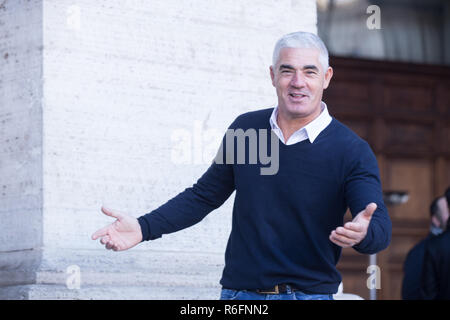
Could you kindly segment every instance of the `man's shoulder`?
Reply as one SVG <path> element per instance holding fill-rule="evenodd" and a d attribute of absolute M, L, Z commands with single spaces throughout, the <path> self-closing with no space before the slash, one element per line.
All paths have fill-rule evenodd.
<path fill-rule="evenodd" d="M 258 128 L 267 127 L 269 124 L 269 120 L 274 108 L 274 107 L 260 109 L 243 113 L 238 116 L 233 122 L 232 127 L 245 129 L 250 128 Z"/>
<path fill-rule="evenodd" d="M 250 111 L 244 113 L 240 115 L 236 118 L 241 120 L 242 121 L 253 121 L 256 119 L 263 119 L 269 121 L 271 115 L 274 109 L 274 107 L 269 107 L 271 108 L 267 108 Z"/>
<path fill-rule="evenodd" d="M 426 243 L 433 237 L 429 235 L 427 237 L 423 239 L 415 245 L 414 245 L 412 249 L 408 252 L 406 260 L 413 259 L 419 255 L 419 256 L 423 256 L 424 251 L 426 246 Z"/>
<path fill-rule="evenodd" d="M 446 231 L 441 234 L 430 239 L 427 243 L 427 248 L 431 250 L 444 251 L 450 251 L 450 231 L 448 228 Z"/>
<path fill-rule="evenodd" d="M 345 143 L 358 144 L 366 144 L 367 142 L 354 131 L 349 127 L 335 118 L 333 116 L 333 119 L 332 123 L 334 127 L 335 133 L 333 136 L 339 139 L 342 139 Z"/>
<path fill-rule="evenodd" d="M 324 137 L 337 148 L 341 150 L 345 154 L 347 154 L 347 159 L 349 154 L 359 157 L 359 153 L 366 153 L 369 149 L 371 150 L 369 143 L 361 137 L 349 127 L 338 120 L 332 116 L 332 121 L 329 126 L 326 130 Z"/>

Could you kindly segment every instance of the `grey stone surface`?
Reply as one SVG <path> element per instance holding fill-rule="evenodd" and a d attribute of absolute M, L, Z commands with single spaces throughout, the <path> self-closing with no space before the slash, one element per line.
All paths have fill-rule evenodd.
<path fill-rule="evenodd" d="M 160 0 L 156 1 L 128 0 L 15 0 L 1 2 L 0 13 L 0 204 L 0 298 L 25 299 L 65 299 L 188 298 L 192 299 L 218 297 L 217 289 L 223 266 L 223 255 L 230 230 L 233 195 L 223 206 L 210 214 L 195 226 L 136 247 L 125 253 L 108 252 L 90 238 L 91 234 L 114 220 L 99 213 L 102 204 L 137 217 L 152 210 L 194 183 L 208 167 L 219 145 L 214 138 L 222 135 L 237 115 L 247 111 L 264 108 L 276 103 L 276 95 L 270 81 L 269 68 L 274 43 L 282 34 L 296 30 L 316 31 L 315 0 L 277 1 L 258 0 L 251 3 L 239 0 L 219 1 Z M 71 265 L 80 269 L 81 289 L 69 289 L 66 282 L 71 275 L 66 272 Z"/>
<path fill-rule="evenodd" d="M 63 252 L 46 252 L 43 257 L 31 280 L 26 283 L 10 280 L 15 279 L 24 280 L 23 270 L 13 267 L 9 272 L 1 271 L 0 299 L 218 299 L 220 292 L 219 280 L 223 266 L 223 258 L 222 254 L 210 253 L 164 252 L 150 251 L 145 253 L 129 251 L 125 252 L 112 252 L 104 250 L 63 250 Z M 79 287 L 74 287 L 71 281 L 74 274 L 68 271 L 75 265 L 79 271 Z M 30 272 L 29 267 L 26 272 Z"/>

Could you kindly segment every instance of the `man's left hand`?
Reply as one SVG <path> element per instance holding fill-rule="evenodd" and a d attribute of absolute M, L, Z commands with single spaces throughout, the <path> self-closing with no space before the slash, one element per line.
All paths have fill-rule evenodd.
<path fill-rule="evenodd" d="M 344 248 L 351 247 L 361 242 L 365 238 L 371 218 L 377 207 L 376 203 L 369 203 L 365 209 L 358 213 L 355 217 L 351 222 L 347 222 L 343 227 L 339 227 L 332 231 L 329 238 L 332 242 Z"/>

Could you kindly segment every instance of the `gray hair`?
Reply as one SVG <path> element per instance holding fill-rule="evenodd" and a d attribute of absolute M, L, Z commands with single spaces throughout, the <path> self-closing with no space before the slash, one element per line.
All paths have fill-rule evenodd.
<path fill-rule="evenodd" d="M 325 45 L 321 39 L 316 35 L 312 33 L 306 32 L 294 32 L 285 35 L 277 41 L 274 49 L 273 56 L 272 66 L 274 69 L 278 61 L 280 52 L 282 48 L 314 48 L 319 50 L 319 60 L 325 73 L 329 65 L 329 56 L 328 51 Z"/>

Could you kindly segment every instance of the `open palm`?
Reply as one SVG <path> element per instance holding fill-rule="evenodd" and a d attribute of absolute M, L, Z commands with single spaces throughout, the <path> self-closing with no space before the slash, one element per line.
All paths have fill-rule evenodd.
<path fill-rule="evenodd" d="M 330 233 L 329 239 L 334 243 L 344 248 L 351 247 L 361 242 L 365 238 L 371 220 L 374 213 L 378 206 L 374 203 L 369 203 L 364 210 L 358 213 L 352 221 L 347 223 L 343 226 L 337 228 Z"/>
<path fill-rule="evenodd" d="M 105 245 L 106 249 L 111 249 L 115 251 L 121 251 L 126 250 L 136 245 L 142 241 L 142 232 L 138 220 L 133 217 L 117 211 L 102 207 L 101 211 L 105 214 L 118 220 L 98 230 L 92 235 L 92 239 L 95 240 L 101 238 L 100 242 Z"/>

